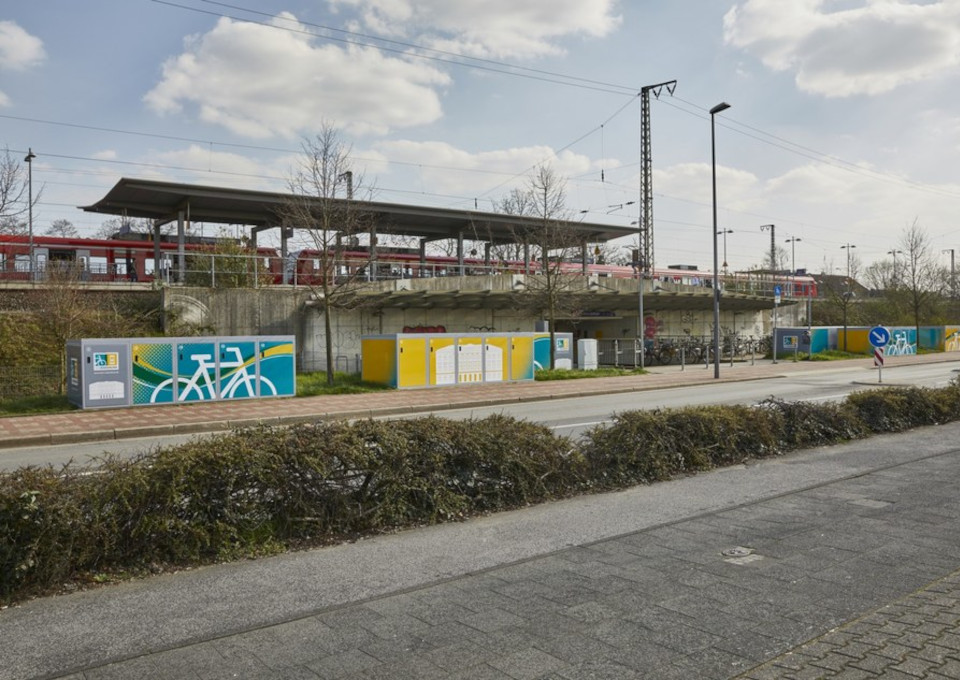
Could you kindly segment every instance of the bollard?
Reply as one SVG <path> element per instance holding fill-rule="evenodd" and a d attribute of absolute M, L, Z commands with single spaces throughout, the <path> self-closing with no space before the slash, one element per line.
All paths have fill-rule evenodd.
<path fill-rule="evenodd" d="M 681 371 L 685 371 L 685 347 L 681 346 L 680 351 L 680 357 Z"/>

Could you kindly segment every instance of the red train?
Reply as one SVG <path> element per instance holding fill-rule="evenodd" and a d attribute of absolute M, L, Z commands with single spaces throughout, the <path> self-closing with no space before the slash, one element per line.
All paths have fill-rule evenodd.
<path fill-rule="evenodd" d="M 37 236 L 33 237 L 34 278 L 42 278 L 47 271 L 70 269 L 87 282 L 149 282 L 158 277 L 167 281 L 176 280 L 179 266 L 178 243 L 167 236 L 160 243 L 160 263 L 155 262 L 155 246 L 149 235 L 131 234 L 122 238 L 98 239 Z M 360 277 L 370 280 L 424 278 L 469 275 L 538 273 L 540 261 L 498 260 L 487 261 L 473 256 L 464 259 L 463 264 L 455 256 L 427 255 L 422 261 L 418 250 L 398 247 L 380 247 L 373 259 L 366 250 L 358 248 L 342 252 L 337 259 L 337 277 Z M 189 236 L 184 246 L 188 279 L 191 274 L 234 273 L 239 269 L 250 273 L 257 285 L 293 284 L 308 285 L 316 283 L 323 269 L 319 250 L 303 249 L 288 257 L 286 268 L 280 253 L 272 247 L 245 248 L 238 242 L 232 244 L 233 254 L 223 254 L 222 240 Z M 784 297 L 817 297 L 817 286 L 813 277 L 748 273 L 732 273 L 722 277 L 723 287 L 732 292 L 772 295 L 774 286 L 780 286 Z M 0 235 L 0 280 L 28 280 L 30 276 L 30 242 L 27 236 Z M 689 266 L 657 268 L 653 275 L 655 283 L 700 287 L 712 287 L 712 274 Z M 637 269 L 628 265 L 592 264 L 586 266 L 587 274 L 601 277 L 637 279 Z M 559 264 L 564 273 L 581 274 L 584 270 L 582 263 L 568 261 Z"/>

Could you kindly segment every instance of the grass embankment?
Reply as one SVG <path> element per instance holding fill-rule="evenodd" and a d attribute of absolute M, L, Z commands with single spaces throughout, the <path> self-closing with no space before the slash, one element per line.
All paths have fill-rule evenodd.
<path fill-rule="evenodd" d="M 105 457 L 94 476 L 80 468 L 24 468 L 0 477 L 0 603 L 121 578 L 347 540 L 362 535 L 448 521 L 579 494 L 623 488 L 811 446 L 833 444 L 874 434 L 960 420 L 960 379 L 941 389 L 888 388 L 857 393 L 837 403 L 789 403 L 770 399 L 757 407 L 719 406 L 621 413 L 609 425 L 596 427 L 578 441 L 558 436 L 546 427 L 497 415 L 480 420 L 454 421 L 433 417 L 395 421 L 321 422 L 289 428 L 253 428 L 160 449 L 131 460 Z"/>

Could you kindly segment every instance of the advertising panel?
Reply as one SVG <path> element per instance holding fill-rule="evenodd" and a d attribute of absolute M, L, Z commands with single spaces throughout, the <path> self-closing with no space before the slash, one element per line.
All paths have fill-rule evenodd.
<path fill-rule="evenodd" d="M 215 342 L 186 342 L 177 344 L 177 384 L 176 399 L 180 402 L 189 402 L 216 399 L 218 395 L 216 387 L 216 353 Z"/>
<path fill-rule="evenodd" d="M 451 337 L 431 337 L 429 341 L 430 349 L 429 385 L 451 385 L 456 383 L 456 353 L 455 340 Z"/>
<path fill-rule="evenodd" d="M 257 397 L 262 392 L 264 396 L 277 396 L 276 388 L 269 379 L 257 375 L 257 361 L 256 342 L 249 340 L 243 341 L 230 341 L 218 343 L 219 364 L 218 379 L 218 394 L 221 399 L 236 399 Z"/>
<path fill-rule="evenodd" d="M 510 338 L 511 345 L 510 358 L 511 371 L 510 376 L 510 380 L 534 380 L 533 338 L 529 336 L 515 335 Z"/>
<path fill-rule="evenodd" d="M 174 399 L 174 376 L 173 345 L 169 343 L 135 343 L 131 345 L 132 363 L 132 403 L 136 405 L 164 403 L 172 403 Z"/>
<path fill-rule="evenodd" d="M 509 347 L 509 338 L 501 336 L 486 336 L 484 346 L 484 382 L 501 382 L 509 377 Z"/>
<path fill-rule="evenodd" d="M 295 350 L 294 341 L 290 340 L 263 340 L 259 342 L 258 381 L 258 391 L 257 396 L 296 396 L 296 373 Z"/>

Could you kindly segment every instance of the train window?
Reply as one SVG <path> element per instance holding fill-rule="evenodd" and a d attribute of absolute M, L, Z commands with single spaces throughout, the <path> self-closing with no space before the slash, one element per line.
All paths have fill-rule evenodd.
<path fill-rule="evenodd" d="M 155 260 L 152 258 L 144 258 L 144 274 L 148 276 L 152 276 L 155 271 Z"/>
<path fill-rule="evenodd" d="M 14 258 L 15 268 L 16 272 L 30 272 L 30 258 L 28 254 L 16 254 Z"/>
<path fill-rule="evenodd" d="M 91 256 L 89 259 L 89 268 L 92 274 L 107 274 L 107 258 L 100 256 Z"/>

